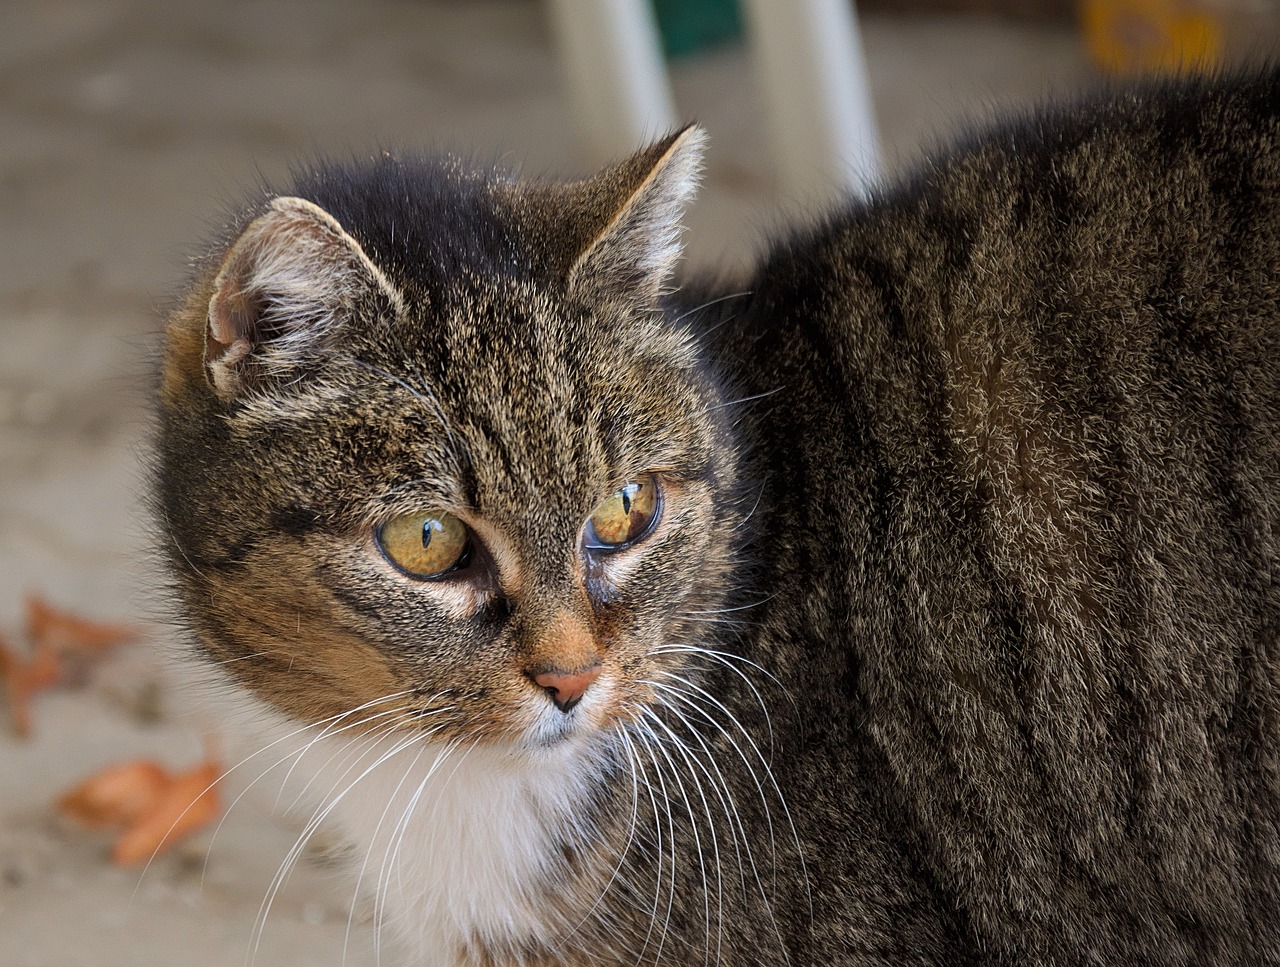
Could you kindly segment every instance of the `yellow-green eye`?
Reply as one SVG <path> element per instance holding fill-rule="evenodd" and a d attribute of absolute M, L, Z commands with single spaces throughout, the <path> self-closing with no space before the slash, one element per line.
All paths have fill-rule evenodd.
<path fill-rule="evenodd" d="M 661 492 L 656 476 L 645 474 L 627 482 L 596 508 L 587 522 L 584 537 L 587 548 L 599 550 L 616 550 L 634 543 L 644 537 L 652 530 L 660 515 L 662 503 Z"/>
<path fill-rule="evenodd" d="M 398 516 L 380 525 L 376 533 L 378 546 L 386 558 L 409 577 L 425 580 L 439 578 L 465 564 L 470 552 L 469 534 L 465 525 L 453 515 L 437 510 L 430 510 Z"/>

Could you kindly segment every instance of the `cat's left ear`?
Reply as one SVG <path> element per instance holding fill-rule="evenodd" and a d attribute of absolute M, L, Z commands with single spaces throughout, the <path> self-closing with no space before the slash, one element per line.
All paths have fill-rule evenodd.
<path fill-rule="evenodd" d="M 568 271 L 569 288 L 590 295 L 629 295 L 648 305 L 654 303 L 683 251 L 680 242 L 682 214 L 697 189 L 707 137 L 700 127 L 689 125 L 574 188 L 585 191 L 592 211 L 587 241 Z"/>
<path fill-rule="evenodd" d="M 295 197 L 276 197 L 265 214 L 253 221 L 232 245 L 215 278 L 208 308 L 204 345 L 204 365 L 207 378 L 218 396 L 228 401 L 244 392 L 257 378 L 286 375 L 317 350 L 340 341 L 347 322 L 373 299 L 400 310 L 403 297 L 335 218 L 311 201 Z"/>

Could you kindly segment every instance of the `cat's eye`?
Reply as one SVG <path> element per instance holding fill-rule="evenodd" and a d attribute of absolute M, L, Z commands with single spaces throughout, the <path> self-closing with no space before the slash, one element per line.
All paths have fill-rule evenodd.
<path fill-rule="evenodd" d="M 456 517 L 440 510 L 428 510 L 398 516 L 380 525 L 376 532 L 376 540 L 383 555 L 400 570 L 410 577 L 421 580 L 431 580 L 441 578 L 465 565 L 471 552 L 468 528 Z"/>
<path fill-rule="evenodd" d="M 618 550 L 631 545 L 648 535 L 659 520 L 662 506 L 662 494 L 657 478 L 652 474 L 645 474 L 625 483 L 608 498 L 598 505 L 588 520 L 584 530 L 584 543 L 587 548 L 599 551 Z"/>

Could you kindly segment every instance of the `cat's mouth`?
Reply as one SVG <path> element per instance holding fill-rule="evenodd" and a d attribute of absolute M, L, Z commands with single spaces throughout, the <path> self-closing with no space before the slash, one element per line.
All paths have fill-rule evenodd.
<path fill-rule="evenodd" d="M 539 720 L 528 732 L 528 744 L 534 749 L 545 749 L 561 745 L 594 730 L 585 726 L 577 710 L 553 718 L 549 717 L 544 720 Z"/>
<path fill-rule="evenodd" d="M 565 742 L 588 737 L 599 732 L 606 726 L 608 717 L 606 713 L 607 697 L 601 694 L 588 694 L 567 708 L 560 708 L 550 703 L 536 712 L 526 731 L 527 741 L 533 748 L 548 748 Z M 537 696 L 540 704 L 542 696 Z"/>
<path fill-rule="evenodd" d="M 538 696 L 531 716 L 525 721 L 522 732 L 522 744 L 531 749 L 543 750 L 561 747 L 567 744 L 587 743 L 623 728 L 636 713 L 633 707 L 635 696 L 630 696 L 627 689 L 609 678 L 608 673 L 569 708 L 562 708 Z"/>
<path fill-rule="evenodd" d="M 651 696 L 638 694 L 607 669 L 574 702 L 558 701 L 544 687 L 532 688 L 530 682 L 511 681 L 502 691 L 490 691 L 483 700 L 467 700 L 465 693 L 434 693 L 435 701 L 409 711 L 403 721 L 432 741 L 487 746 L 512 750 L 543 750 L 575 744 L 585 744 L 623 728 L 640 714 L 639 708 L 649 703 Z"/>

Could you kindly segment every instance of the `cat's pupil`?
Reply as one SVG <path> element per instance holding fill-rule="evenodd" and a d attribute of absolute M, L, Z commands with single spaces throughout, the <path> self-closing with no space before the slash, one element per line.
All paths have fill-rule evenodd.
<path fill-rule="evenodd" d="M 423 522 L 422 533 L 422 539 L 421 541 L 423 549 L 429 548 L 432 538 L 433 525 L 438 523 L 429 519 Z"/>
<path fill-rule="evenodd" d="M 621 498 L 624 514 L 630 514 L 631 506 L 631 498 L 630 494 L 633 489 L 639 489 L 639 485 L 632 485 L 621 490 Z"/>

